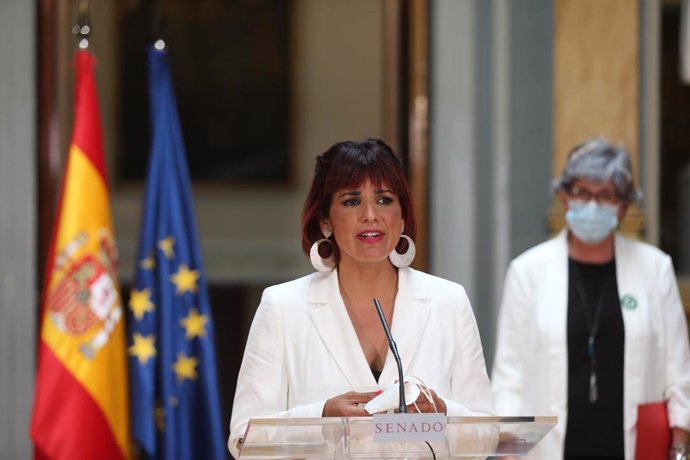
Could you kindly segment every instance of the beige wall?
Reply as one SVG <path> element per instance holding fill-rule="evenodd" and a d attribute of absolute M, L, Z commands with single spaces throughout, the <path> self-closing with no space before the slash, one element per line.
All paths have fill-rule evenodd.
<path fill-rule="evenodd" d="M 556 0 L 554 6 L 554 146 L 553 177 L 558 176 L 563 168 L 568 153 L 575 144 L 596 136 L 602 136 L 611 141 L 623 143 L 631 155 L 635 180 L 639 185 L 640 99 L 640 6 L 638 0 Z M 623 231 L 635 237 L 641 237 L 645 218 L 639 206 L 635 205 L 629 209 L 621 225 Z M 558 231 L 564 224 L 563 213 L 559 201 L 554 199 L 554 206 L 549 215 L 549 225 L 552 231 Z"/>
<path fill-rule="evenodd" d="M 554 145 L 555 151 L 554 176 L 561 171 L 568 151 L 577 143 L 588 138 L 601 135 L 624 144 L 633 156 L 633 166 L 636 171 L 639 134 L 639 10 L 637 0 L 556 0 L 555 5 L 554 90 L 555 94 L 554 127 Z"/>

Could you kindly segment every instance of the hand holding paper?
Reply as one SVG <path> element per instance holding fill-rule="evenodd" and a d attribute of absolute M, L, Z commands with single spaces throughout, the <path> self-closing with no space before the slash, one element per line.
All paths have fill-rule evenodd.
<path fill-rule="evenodd" d="M 397 408 L 399 404 L 399 384 L 395 383 L 365 405 L 364 409 L 370 414 L 388 411 L 388 410 Z M 404 385 L 405 393 L 405 401 L 416 401 L 420 393 L 420 390 L 417 384 L 406 380 Z"/>
<path fill-rule="evenodd" d="M 326 401 L 323 410 L 322 415 L 326 417 L 344 416 L 348 417 L 359 416 L 365 416 L 369 415 L 362 406 L 372 400 L 377 394 L 377 392 L 371 392 L 363 393 L 351 391 L 346 393 L 336 396 Z"/>

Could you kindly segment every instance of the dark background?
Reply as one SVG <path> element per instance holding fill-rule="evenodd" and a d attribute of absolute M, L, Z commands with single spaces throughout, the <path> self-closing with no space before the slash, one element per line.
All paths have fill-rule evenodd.
<path fill-rule="evenodd" d="M 230 183 L 287 183 L 290 175 L 289 152 L 290 78 L 290 2 L 282 0 L 169 0 L 165 2 L 123 2 L 120 6 L 120 23 L 121 48 L 120 52 L 121 90 L 119 143 L 121 147 L 116 170 L 117 182 L 144 181 L 150 143 L 148 102 L 146 49 L 156 38 L 163 38 L 167 44 L 191 176 L 194 181 Z"/>

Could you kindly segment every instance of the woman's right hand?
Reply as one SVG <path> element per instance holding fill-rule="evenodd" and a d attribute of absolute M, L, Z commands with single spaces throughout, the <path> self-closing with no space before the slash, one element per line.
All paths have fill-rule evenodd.
<path fill-rule="evenodd" d="M 323 409 L 322 416 L 327 417 L 346 416 L 344 417 L 361 416 L 369 416 L 370 414 L 362 407 L 381 392 L 369 392 L 363 393 L 351 391 L 346 393 L 336 396 L 326 401 Z"/>

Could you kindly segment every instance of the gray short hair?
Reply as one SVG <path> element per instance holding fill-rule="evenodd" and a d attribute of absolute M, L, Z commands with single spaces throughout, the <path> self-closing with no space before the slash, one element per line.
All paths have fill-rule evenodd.
<path fill-rule="evenodd" d="M 576 179 L 584 179 L 599 182 L 612 182 L 619 196 L 627 203 L 632 203 L 641 199 L 642 195 L 641 191 L 635 187 L 632 172 L 631 160 L 629 155 L 622 145 L 613 144 L 602 138 L 594 138 L 578 144 L 570 151 L 564 168 L 560 177 L 551 182 L 551 189 L 554 194 L 562 189 L 567 190 Z"/>

